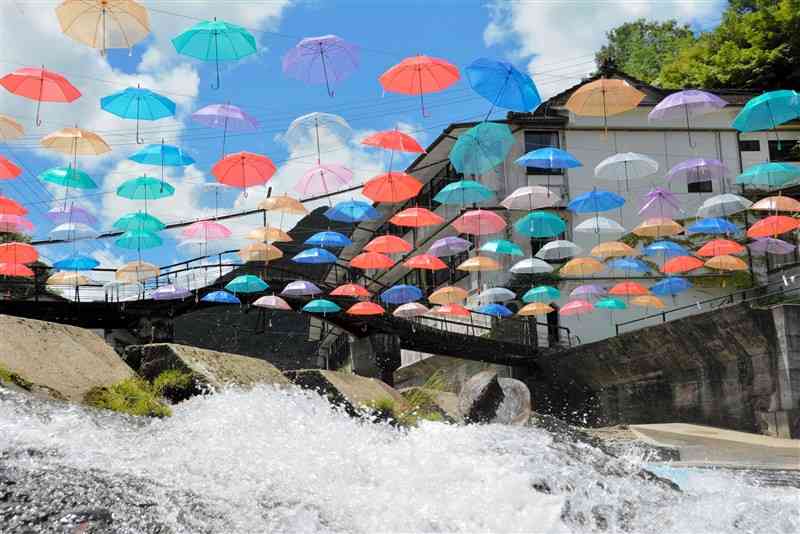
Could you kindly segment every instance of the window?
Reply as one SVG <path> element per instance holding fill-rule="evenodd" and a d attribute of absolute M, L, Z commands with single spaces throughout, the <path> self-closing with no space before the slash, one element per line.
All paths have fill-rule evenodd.
<path fill-rule="evenodd" d="M 688 193 L 709 193 L 713 191 L 712 185 L 712 181 L 699 181 L 697 182 L 693 182 L 688 184 Z"/>
<path fill-rule="evenodd" d="M 760 151 L 760 140 L 739 140 L 739 148 L 741 152 L 756 152 Z"/>
<path fill-rule="evenodd" d="M 559 147 L 559 135 L 557 131 L 527 131 L 524 133 L 525 153 L 542 148 L 549 147 Z M 563 174 L 563 169 L 554 169 L 527 167 L 527 175 L 558 175 Z"/>
<path fill-rule="evenodd" d="M 797 140 L 771 140 L 768 142 L 769 150 L 769 159 L 773 162 L 779 162 L 800 161 L 800 142 Z"/>

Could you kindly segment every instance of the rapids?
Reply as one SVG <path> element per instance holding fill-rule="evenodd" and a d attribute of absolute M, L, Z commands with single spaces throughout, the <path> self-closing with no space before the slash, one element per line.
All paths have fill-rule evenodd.
<path fill-rule="evenodd" d="M 678 492 L 667 484 L 639 475 L 647 459 L 633 451 L 620 459 L 589 446 L 533 427 L 467 426 L 427 423 L 409 431 L 349 418 L 314 394 L 261 387 L 251 391 L 228 390 L 215 395 L 195 398 L 175 407 L 173 418 L 145 421 L 70 405 L 36 400 L 0 389 L 0 532 L 158 532 L 162 533 L 347 532 L 624 532 L 669 534 L 726 533 L 800 533 L 800 490 L 761 487 L 741 476 L 718 472 L 692 477 Z"/>

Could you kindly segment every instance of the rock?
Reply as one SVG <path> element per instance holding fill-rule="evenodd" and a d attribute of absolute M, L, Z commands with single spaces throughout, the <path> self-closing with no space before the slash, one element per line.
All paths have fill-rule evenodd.
<path fill-rule="evenodd" d="M 418 387 L 413 387 L 400 390 L 400 393 L 407 399 L 411 396 L 421 393 L 430 399 L 437 410 L 449 420 L 454 421 L 461 421 L 462 417 L 458 409 L 458 395 L 445 391 L 440 391 Z"/>
<path fill-rule="evenodd" d="M 15 389 L 22 389 L 52 399 L 81 402 L 87 392 L 97 387 L 106 387 L 135 375 L 131 368 L 122 361 L 117 353 L 96 334 L 85 329 L 37 320 L 0 315 L 0 369 L 17 376 Z"/>
<path fill-rule="evenodd" d="M 396 411 L 406 411 L 409 407 L 407 402 L 398 391 L 379 380 L 356 375 L 326 370 L 311 369 L 305 370 L 286 371 L 285 376 L 298 386 L 315 391 L 328 398 L 331 403 L 342 407 L 352 415 L 358 415 L 367 407 L 375 407 L 383 403 L 392 403 Z"/>
<path fill-rule="evenodd" d="M 507 378 L 498 378 L 495 370 L 486 370 L 475 375 L 467 381 L 462 389 L 458 399 L 458 409 L 465 422 L 478 423 L 495 423 L 517 425 L 526 425 L 531 415 L 531 406 L 530 393 L 526 385 L 518 380 Z"/>
<path fill-rule="evenodd" d="M 258 384 L 285 385 L 289 383 L 279 370 L 268 362 L 260 359 L 171 343 L 129 346 L 125 354 L 126 361 L 137 365 L 139 374 L 146 379 L 154 382 L 164 371 L 177 370 L 192 374 L 196 381 L 207 387 L 218 389 L 226 385 L 234 385 L 248 387 Z"/>
<path fill-rule="evenodd" d="M 503 392 L 504 397 L 496 412 L 494 422 L 519 426 L 527 424 L 532 412 L 531 405 L 531 395 L 527 386 L 522 382 L 518 380 L 510 378 L 499 378 L 498 381 Z"/>

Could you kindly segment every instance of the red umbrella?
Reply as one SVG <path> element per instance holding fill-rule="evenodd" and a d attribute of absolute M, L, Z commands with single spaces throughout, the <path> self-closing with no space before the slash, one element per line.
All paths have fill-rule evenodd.
<path fill-rule="evenodd" d="M 27 264 L 37 261 L 38 257 L 38 251 L 32 246 L 25 243 L 12 242 L 0 245 L 0 262 L 4 263 Z"/>
<path fill-rule="evenodd" d="M 351 297 L 357 298 L 364 297 L 371 297 L 371 292 L 359 284 L 350 283 L 339 286 L 330 292 L 330 296 Z"/>
<path fill-rule="evenodd" d="M 24 207 L 17 202 L 9 198 L 0 195 L 0 214 L 13 215 L 24 216 L 29 212 Z"/>
<path fill-rule="evenodd" d="M 408 208 L 394 215 L 390 220 L 391 223 L 403 227 L 422 227 L 439 225 L 445 222 L 443 218 L 426 208 L 415 207 Z"/>
<path fill-rule="evenodd" d="M 739 254 L 745 250 L 744 246 L 734 241 L 723 239 L 715 239 L 702 246 L 697 252 L 698 256 L 709 257 L 714 257 L 724 255 Z"/>
<path fill-rule="evenodd" d="M 564 316 L 577 316 L 589 313 L 595 310 L 595 306 L 590 302 L 586 300 L 574 300 L 565 304 L 559 311 L 559 315 Z"/>
<path fill-rule="evenodd" d="M 376 303 L 365 301 L 367 302 L 359 302 L 351 306 L 346 312 L 347 314 L 351 315 L 360 316 L 381 315 L 385 313 L 385 309 Z"/>
<path fill-rule="evenodd" d="M 0 156 L 0 180 L 12 179 L 15 178 L 21 174 L 21 169 L 5 157 Z"/>
<path fill-rule="evenodd" d="M 661 268 L 661 271 L 668 274 L 672 274 L 685 273 L 703 267 L 704 265 L 703 261 L 690 256 L 677 256 L 665 262 Z"/>
<path fill-rule="evenodd" d="M 491 211 L 477 209 L 465 213 L 455 220 L 452 224 L 459 232 L 474 235 L 483 235 L 496 233 L 502 230 L 506 227 L 506 221 L 496 213 Z"/>
<path fill-rule="evenodd" d="M 229 155 L 217 162 L 212 169 L 212 173 L 220 183 L 244 189 L 250 186 L 263 184 L 270 180 L 277 170 L 269 157 L 245 151 Z"/>
<path fill-rule="evenodd" d="M 426 153 L 425 149 L 412 137 L 396 130 L 378 132 L 363 139 L 361 143 L 365 145 L 381 148 L 388 150 L 416 153 Z"/>
<path fill-rule="evenodd" d="M 80 91 L 76 88 L 64 77 L 54 72 L 41 68 L 24 67 L 16 70 L 0 79 L 0 84 L 11 93 L 37 101 L 36 118 L 36 124 L 41 126 L 40 113 L 41 102 L 72 102 L 81 96 Z"/>
<path fill-rule="evenodd" d="M 410 252 L 413 248 L 411 244 L 399 237 L 392 235 L 383 235 L 372 239 L 364 246 L 364 250 L 371 252 L 376 252 L 386 254 L 405 253 Z"/>
<path fill-rule="evenodd" d="M 747 232 L 747 236 L 751 238 L 772 237 L 795 230 L 800 227 L 800 220 L 788 216 L 780 215 L 774 215 L 763 219 L 753 224 Z"/>
<path fill-rule="evenodd" d="M 396 262 L 390 257 L 380 253 L 371 252 L 367 252 L 358 255 L 350 260 L 350 266 L 362 269 L 387 269 L 393 267 Z"/>
<path fill-rule="evenodd" d="M 412 269 L 437 270 L 447 269 L 449 267 L 439 258 L 431 254 L 420 254 L 409 259 L 404 262 L 405 266 Z"/>
<path fill-rule="evenodd" d="M 406 173 L 397 171 L 392 171 L 372 178 L 365 183 L 363 189 L 363 195 L 376 202 L 393 203 L 401 202 L 417 196 L 422 187 L 422 183 L 412 176 Z"/>
<path fill-rule="evenodd" d="M 0 263 L 0 275 L 4 276 L 25 277 L 33 277 L 34 273 L 31 269 L 26 266 L 22 264 L 10 263 Z"/>
<path fill-rule="evenodd" d="M 424 105 L 423 94 L 442 91 L 457 82 L 460 78 L 460 73 L 456 66 L 442 59 L 421 55 L 417 55 L 405 59 L 385 72 L 379 77 L 379 81 L 385 91 L 409 95 L 419 95 L 423 116 L 427 116 Z"/>
<path fill-rule="evenodd" d="M 431 313 L 439 315 L 469 317 L 471 313 L 468 309 L 461 305 L 456 303 L 447 304 L 438 306 L 431 310 Z"/>
<path fill-rule="evenodd" d="M 645 295 L 649 293 L 648 289 L 640 284 L 628 281 L 620 283 L 612 287 L 609 291 L 609 295 L 622 296 L 634 296 Z"/>

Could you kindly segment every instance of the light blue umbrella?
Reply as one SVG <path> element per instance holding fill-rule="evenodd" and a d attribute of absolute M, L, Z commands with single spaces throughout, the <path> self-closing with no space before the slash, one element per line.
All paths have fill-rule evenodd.
<path fill-rule="evenodd" d="M 509 308 L 502 304 L 496 303 L 490 303 L 479 307 L 476 311 L 481 314 L 488 315 L 499 318 L 506 318 L 512 316 L 513 312 Z"/>
<path fill-rule="evenodd" d="M 659 296 L 663 296 L 676 295 L 689 289 L 693 286 L 688 280 L 682 277 L 668 277 L 653 285 L 650 289 L 653 294 Z"/>
<path fill-rule="evenodd" d="M 568 152 L 554 147 L 544 147 L 529 152 L 518 158 L 515 162 L 521 166 L 544 169 L 560 169 L 581 167 L 583 164 Z"/>
<path fill-rule="evenodd" d="M 303 311 L 311 313 L 319 313 L 324 314 L 341 312 L 341 308 L 335 303 L 326 299 L 315 299 L 306 304 L 302 309 Z"/>
<path fill-rule="evenodd" d="M 522 299 L 525 303 L 540 302 L 545 304 L 558 300 L 561 296 L 561 292 L 555 287 L 547 285 L 543 285 L 541 286 L 537 286 L 530 289 L 523 295 Z"/>
<path fill-rule="evenodd" d="M 747 132 L 774 129 L 779 125 L 795 119 L 800 118 L 800 93 L 793 90 L 778 90 L 765 93 L 749 100 L 733 121 L 732 127 L 741 132 Z"/>
<path fill-rule="evenodd" d="M 666 240 L 658 240 L 643 248 L 643 254 L 650 257 L 661 256 L 665 258 L 685 255 L 689 255 L 688 249 L 674 242 Z"/>
<path fill-rule="evenodd" d="M 322 248 L 310 248 L 302 251 L 293 257 L 292 261 L 296 263 L 307 264 L 319 264 L 336 263 L 337 258 L 334 254 Z"/>
<path fill-rule="evenodd" d="M 328 209 L 324 214 L 330 220 L 347 223 L 354 223 L 363 221 L 376 220 L 380 218 L 380 214 L 372 205 L 363 201 L 352 200 L 340 202 Z"/>
<path fill-rule="evenodd" d="M 304 243 L 306 245 L 325 248 L 342 248 L 352 245 L 352 241 L 348 237 L 341 233 L 333 231 L 324 231 L 316 233 L 307 239 Z"/>
<path fill-rule="evenodd" d="M 780 187 L 799 178 L 800 178 L 800 166 L 794 165 L 788 163 L 772 162 L 762 163 L 751 166 L 736 178 L 736 183 L 746 185 L 764 185 L 770 187 Z"/>
<path fill-rule="evenodd" d="M 514 137 L 508 125 L 489 122 L 482 122 L 460 135 L 450 152 L 449 158 L 454 167 L 458 172 L 469 175 L 481 175 L 493 169 L 504 161 L 515 141 Z"/>
<path fill-rule="evenodd" d="M 621 196 L 615 193 L 606 191 L 600 191 L 596 189 L 583 194 L 570 201 L 567 208 L 574 213 L 597 213 L 612 210 L 620 207 L 624 205 L 625 199 Z"/>
<path fill-rule="evenodd" d="M 489 241 L 480 247 L 481 251 L 514 256 L 523 256 L 524 254 L 520 246 L 511 241 L 503 239 L 496 239 Z"/>
<path fill-rule="evenodd" d="M 153 248 L 161 246 L 163 244 L 163 240 L 157 235 L 151 232 L 136 230 L 132 230 L 124 233 L 118 238 L 115 241 L 115 245 L 121 248 L 133 250 L 140 250 Z"/>
<path fill-rule="evenodd" d="M 144 143 L 139 134 L 139 125 L 141 120 L 153 121 L 168 117 L 174 116 L 176 112 L 176 104 L 168 98 L 152 91 L 139 87 L 130 87 L 122 91 L 103 97 L 100 102 L 102 109 L 124 119 L 136 119 L 136 143 Z"/>
<path fill-rule="evenodd" d="M 141 164 L 151 165 L 164 167 L 169 166 L 175 167 L 186 166 L 193 164 L 195 160 L 178 147 L 161 143 L 162 144 L 150 144 L 131 155 L 128 159 Z"/>
<path fill-rule="evenodd" d="M 687 233 L 692 234 L 735 234 L 738 230 L 736 225 L 726 219 L 720 218 L 706 218 L 695 222 L 686 228 Z"/>
<path fill-rule="evenodd" d="M 420 300 L 423 296 L 422 291 L 414 285 L 399 284 L 391 287 L 383 292 L 380 296 L 381 301 L 388 304 L 404 304 Z"/>
<path fill-rule="evenodd" d="M 124 182 L 116 189 L 116 194 L 121 197 L 133 200 L 154 200 L 172 196 L 175 192 L 174 187 L 156 178 L 145 176 L 141 176 Z"/>
<path fill-rule="evenodd" d="M 548 212 L 538 211 L 534 211 L 525 216 L 514 224 L 514 228 L 521 234 L 527 237 L 542 238 L 556 236 L 564 232 L 566 228 L 566 222 L 558 216 Z"/>
<path fill-rule="evenodd" d="M 264 291 L 270 286 L 259 277 L 252 275 L 242 275 L 236 277 L 227 284 L 226 284 L 225 289 L 234 293 L 254 293 Z"/>
<path fill-rule="evenodd" d="M 650 267 L 643 261 L 633 258 L 615 258 L 606 263 L 607 270 L 611 271 L 613 270 L 624 271 L 627 273 L 633 272 L 638 273 L 645 273 L 650 271 Z"/>
<path fill-rule="evenodd" d="M 449 184 L 435 195 L 434 200 L 440 204 L 451 205 L 464 205 L 476 203 L 491 199 L 495 194 L 481 183 L 473 180 L 461 180 L 456 182 Z"/>
<path fill-rule="evenodd" d="M 100 265 L 100 262 L 89 256 L 78 254 L 73 254 L 65 258 L 54 263 L 53 267 L 58 270 L 73 271 L 91 270 Z"/>
<path fill-rule="evenodd" d="M 465 68 L 466 75 L 472 89 L 491 103 L 493 108 L 498 107 L 521 112 L 527 112 L 535 110 L 541 102 L 541 98 L 535 84 L 529 75 L 520 71 L 508 62 L 486 58 L 479 58 Z"/>
<path fill-rule="evenodd" d="M 207 294 L 201 298 L 201 301 L 205 302 L 223 304 L 241 304 L 241 301 L 234 295 L 226 291 L 218 290 L 219 291 L 214 291 Z"/>
<path fill-rule="evenodd" d="M 165 224 L 157 218 L 144 212 L 137 212 L 124 215 L 112 224 L 114 229 L 122 231 L 128 231 L 135 230 L 155 233 L 165 229 Z"/>

